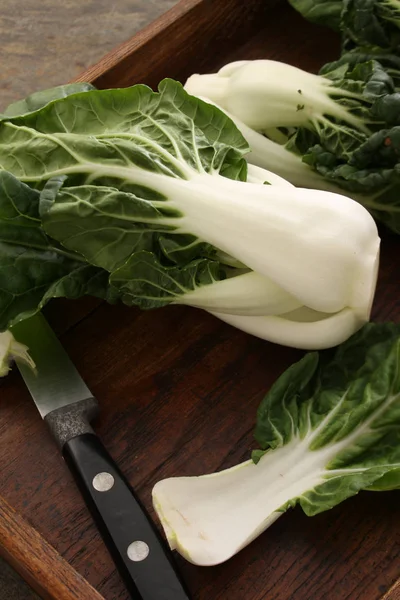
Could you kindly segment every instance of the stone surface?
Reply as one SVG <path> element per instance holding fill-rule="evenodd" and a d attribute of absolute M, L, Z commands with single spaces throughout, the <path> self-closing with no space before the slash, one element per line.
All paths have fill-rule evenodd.
<path fill-rule="evenodd" d="M 176 0 L 65 0 L 61 3 L 54 0 L 1 0 L 0 23 L 0 111 L 4 109 L 9 103 L 38 90 L 68 82 L 89 66 L 96 62 L 107 52 L 130 37 L 155 18 L 176 4 Z M 32 592 L 7 564 L 0 560 L 0 600 L 38 600 L 38 596 Z"/>
<path fill-rule="evenodd" d="M 54 0 L 1 0 L 0 23 L 1 42 L 0 47 L 0 110 L 5 108 L 9 103 L 34 91 L 64 83 L 74 78 L 87 67 L 96 62 L 107 52 L 130 37 L 149 22 L 176 4 L 176 0 L 65 0 L 61 3 Z"/>

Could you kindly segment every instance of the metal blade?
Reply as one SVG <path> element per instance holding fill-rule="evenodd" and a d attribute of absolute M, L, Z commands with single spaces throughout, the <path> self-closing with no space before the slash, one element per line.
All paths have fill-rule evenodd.
<path fill-rule="evenodd" d="M 43 316 L 39 313 L 32 317 L 14 325 L 11 330 L 16 339 L 27 346 L 31 356 L 36 365 L 36 371 L 17 359 L 16 362 L 19 370 L 42 417 L 43 418 L 52 411 L 82 400 L 87 400 L 93 396 L 81 377 L 53 331 Z"/>

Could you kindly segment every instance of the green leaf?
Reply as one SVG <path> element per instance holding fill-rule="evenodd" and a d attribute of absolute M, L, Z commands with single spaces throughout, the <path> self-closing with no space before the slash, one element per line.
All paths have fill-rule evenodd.
<path fill-rule="evenodd" d="M 396 93 L 386 95 L 381 98 L 377 99 L 371 109 L 372 116 L 378 121 L 380 121 L 389 125 L 398 125 L 400 122 L 400 92 L 394 92 Z"/>
<path fill-rule="evenodd" d="M 325 151 L 332 153 L 335 157 L 335 161 L 350 161 L 355 151 L 368 139 L 365 133 L 359 131 L 349 127 L 344 126 L 338 127 L 326 127 L 320 131 L 319 142 Z"/>
<path fill-rule="evenodd" d="M 88 83 L 73 83 L 71 84 L 63 85 L 41 91 L 36 92 L 30 95 L 26 98 L 15 102 L 9 105 L 5 110 L 3 115 L 0 115 L 0 118 L 5 117 L 12 117 L 21 116 L 38 110 L 55 100 L 66 97 L 72 94 L 93 90 L 96 88 Z"/>
<path fill-rule="evenodd" d="M 264 399 L 258 412 L 256 436 L 265 453 L 256 452 L 253 459 L 261 465 L 265 455 L 288 461 L 282 453 L 285 447 L 294 454 L 298 476 L 296 486 L 300 489 L 310 479 L 310 487 L 286 502 L 282 510 L 299 503 L 307 515 L 313 515 L 328 509 L 364 489 L 384 490 L 398 488 L 400 484 L 400 325 L 370 323 L 334 351 L 321 352 L 318 368 L 315 354 L 309 354 L 283 374 Z M 303 485 L 301 477 L 305 477 Z"/>
<path fill-rule="evenodd" d="M 143 251 L 133 254 L 124 265 L 111 274 L 110 279 L 111 284 L 120 292 L 124 303 L 137 305 L 144 309 L 149 309 L 161 307 L 179 299 L 182 295 L 204 285 L 210 284 L 223 278 L 223 273 L 218 262 L 203 259 L 195 260 L 183 267 L 164 267 L 152 253 Z"/>
<path fill-rule="evenodd" d="M 340 27 L 340 20 L 343 2 L 343 0 L 289 0 L 290 4 L 307 19 L 312 22 L 330 27 L 336 31 L 339 31 Z"/>
<path fill-rule="evenodd" d="M 298 362 L 292 365 L 274 384 L 259 406 L 257 414 L 257 424 L 255 432 L 255 436 L 262 449 L 281 447 L 290 442 L 297 433 L 299 425 L 298 398 L 302 391 L 307 388 L 316 371 L 318 364 L 318 353 L 308 353 Z"/>
<path fill-rule="evenodd" d="M 41 213 L 44 229 L 49 236 L 61 242 L 63 246 L 82 255 L 90 263 L 111 272 L 120 266 L 134 253 L 144 250 L 152 251 L 157 249 L 157 238 L 154 233 L 175 229 L 160 222 L 163 216 L 162 212 L 148 200 L 160 200 L 161 196 L 149 189 L 137 187 L 136 194 L 120 191 L 115 188 L 91 185 L 85 185 L 74 187 L 64 187 L 57 193 L 52 179 L 41 194 Z"/>
<path fill-rule="evenodd" d="M 195 564 L 206 566 L 219 564 L 233 556 L 258 536 L 289 508 L 298 504 L 309 517 L 330 509 L 362 490 L 376 491 L 400 488 L 400 324 L 369 324 L 335 350 L 309 354 L 283 373 L 262 402 L 258 412 L 256 435 L 264 450 L 254 450 L 253 459 L 210 475 L 175 477 L 157 482 L 152 493 L 155 507 L 171 546 Z"/>
<path fill-rule="evenodd" d="M 216 248 L 200 240 L 193 235 L 185 234 L 171 234 L 163 233 L 158 236 L 157 241 L 160 250 L 164 258 L 171 262 L 182 266 L 194 260 L 199 256 L 213 258 L 216 254 Z"/>
<path fill-rule="evenodd" d="M 42 229 L 39 214 L 39 193 L 20 182 L 10 174 L 3 171 L 0 175 L 0 331 L 4 330 L 14 323 L 29 316 L 42 308 L 50 298 L 61 297 L 75 298 L 88 294 L 116 302 L 118 295 L 108 282 L 108 273 L 87 264 L 80 256 L 68 252 L 48 237 Z"/>
<path fill-rule="evenodd" d="M 187 94 L 179 83 L 168 79 L 160 82 L 158 94 L 142 84 L 123 89 L 94 91 L 75 94 L 49 104 L 38 111 L 0 123 L 0 166 L 26 182 L 41 182 L 62 174 L 90 178 L 91 183 L 108 177 L 135 184 L 129 176 L 132 166 L 172 177 L 185 178 L 189 167 L 195 171 L 217 172 L 234 179 L 246 179 L 246 164 L 242 155 L 248 151 L 248 144 L 230 119 L 219 109 Z"/>
<path fill-rule="evenodd" d="M 351 144 L 351 137 L 333 135 L 331 140 L 321 135 L 322 144 L 316 144 L 304 152 L 303 161 L 311 166 L 327 180 L 347 192 L 354 199 L 359 202 L 369 210 L 375 219 L 383 223 L 394 232 L 400 233 L 400 126 L 383 129 L 367 137 L 360 138 L 358 143 Z M 341 141 L 345 142 L 344 147 L 340 146 Z"/>
<path fill-rule="evenodd" d="M 394 51 L 399 47 L 400 41 L 400 8 L 393 2 L 387 2 L 387 0 L 344 0 L 341 21 L 341 28 L 344 35 L 348 37 L 358 46 L 364 46 L 378 47 L 390 51 Z"/>
<path fill-rule="evenodd" d="M 72 251 L 78 253 L 93 265 L 112 271 L 122 265 L 132 253 L 145 250 L 181 265 L 195 258 L 212 256 L 216 251 L 212 246 L 184 231 L 172 238 L 169 233 L 177 230 L 172 220 L 183 216 L 166 202 L 174 197 L 172 190 L 169 196 L 163 190 L 172 188 L 168 180 L 183 181 L 204 173 L 217 174 L 230 178 L 244 180 L 247 176 L 247 164 L 243 157 L 248 150 L 247 143 L 232 121 L 219 109 L 187 94 L 180 83 L 168 79 L 161 82 L 158 94 L 142 84 L 123 89 L 76 93 L 48 104 L 38 111 L 0 123 L 0 168 L 10 171 L 21 180 L 41 190 L 41 215 L 46 233 Z"/>
<path fill-rule="evenodd" d="M 386 73 L 386 74 L 392 78 L 396 88 L 400 85 L 400 57 L 383 51 L 378 48 L 361 48 L 357 47 L 350 51 L 342 53 L 341 57 L 337 60 L 326 64 L 321 68 L 319 73 L 328 76 L 329 73 L 336 70 L 344 65 L 346 69 L 353 68 L 360 64 L 367 63 L 374 61 L 379 63 Z"/>
<path fill-rule="evenodd" d="M 391 76 L 377 60 L 370 60 L 362 62 L 348 63 L 341 60 L 335 63 L 326 65 L 320 70 L 320 74 L 334 81 L 336 86 L 364 96 L 365 99 L 371 101 L 381 96 L 395 91 L 395 86 Z"/>

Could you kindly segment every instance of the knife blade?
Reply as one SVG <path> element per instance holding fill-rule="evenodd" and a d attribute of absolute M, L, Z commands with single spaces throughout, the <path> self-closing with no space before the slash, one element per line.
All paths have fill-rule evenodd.
<path fill-rule="evenodd" d="M 91 421 L 98 415 L 99 405 L 82 379 L 63 347 L 43 316 L 39 313 L 15 325 L 11 329 L 16 339 L 27 346 L 36 366 L 35 370 L 17 359 L 17 366 L 42 417 L 50 429 L 97 525 L 105 543 L 133 600 L 189 600 L 189 595 L 174 562 L 172 554 L 129 484 L 91 427 Z"/>

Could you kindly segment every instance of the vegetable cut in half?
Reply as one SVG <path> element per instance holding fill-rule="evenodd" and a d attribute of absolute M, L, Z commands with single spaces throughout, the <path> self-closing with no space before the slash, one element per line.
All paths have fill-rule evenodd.
<path fill-rule="evenodd" d="M 310 353 L 283 373 L 261 403 L 257 415 L 256 438 L 262 448 L 253 453 L 252 459 L 224 471 L 199 477 L 174 477 L 157 482 L 153 490 L 153 502 L 171 547 L 195 565 L 210 566 L 226 561 L 258 536 L 289 508 L 299 504 L 308 517 L 328 510 L 362 490 L 382 491 L 400 488 L 400 324 L 367 324 L 364 328 L 335 350 L 319 354 Z"/>

